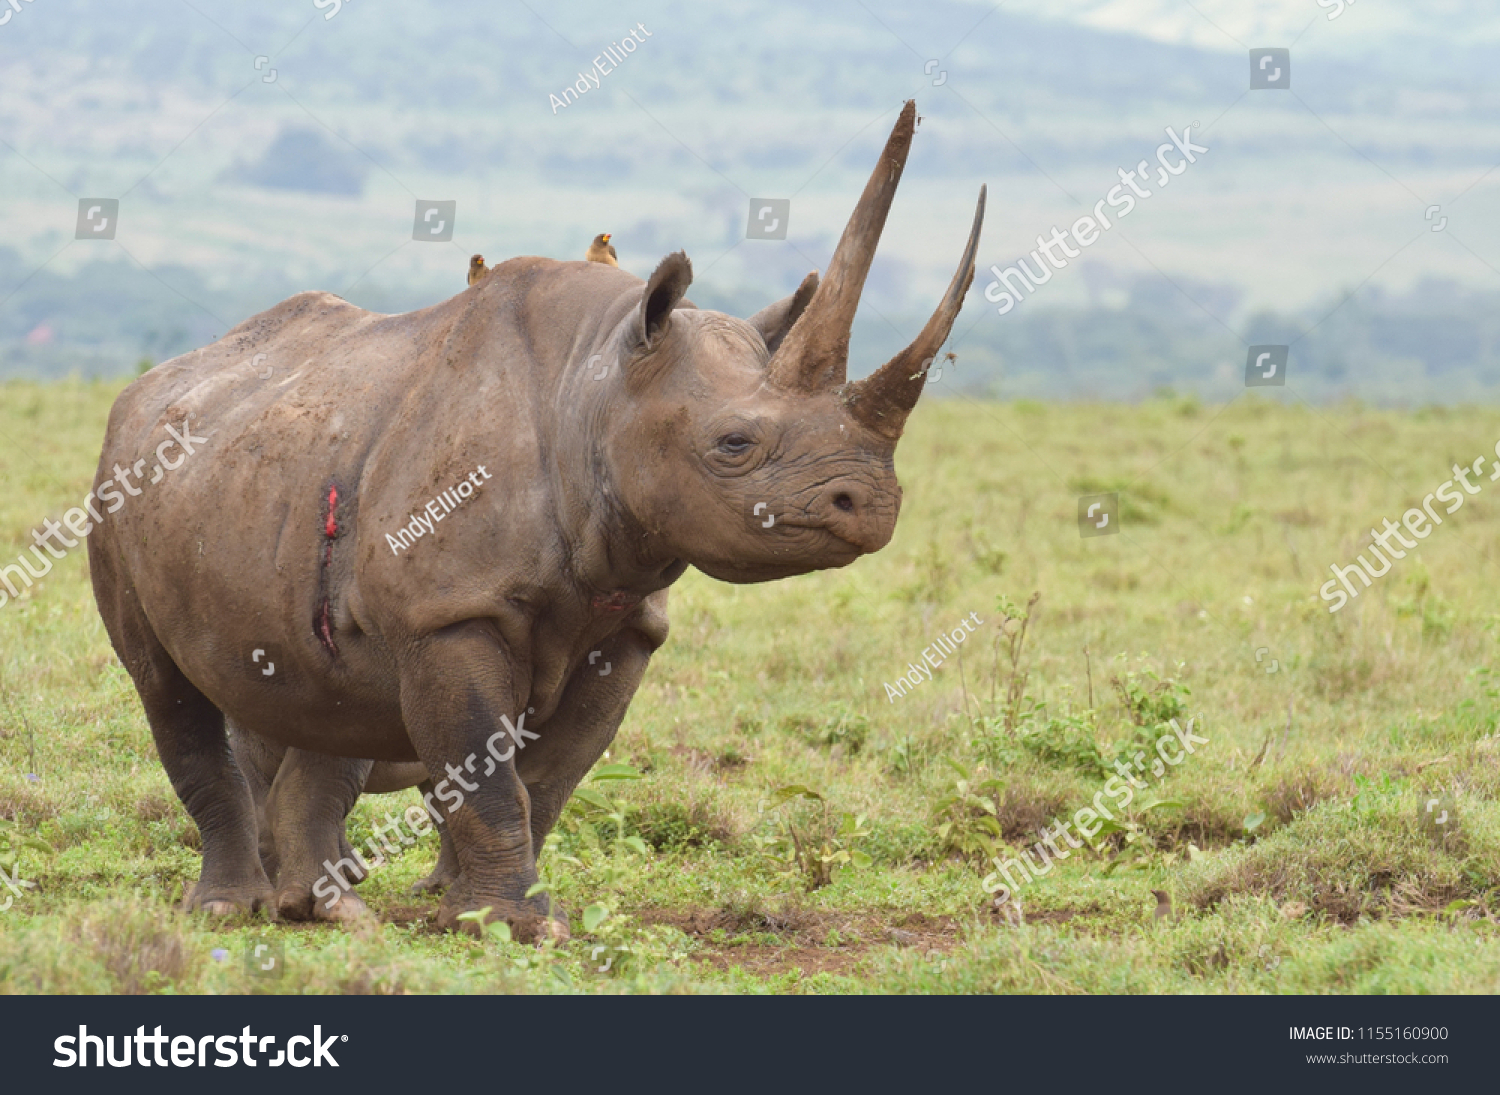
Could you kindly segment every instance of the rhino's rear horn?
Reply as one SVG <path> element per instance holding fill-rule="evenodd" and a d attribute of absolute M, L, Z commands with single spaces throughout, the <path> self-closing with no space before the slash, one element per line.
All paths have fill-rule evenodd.
<path fill-rule="evenodd" d="M 982 185 L 969 238 L 960 264 L 941 303 L 915 340 L 868 378 L 845 386 L 844 398 L 852 416 L 862 425 L 890 440 L 900 439 L 907 418 L 925 387 L 927 371 L 949 334 L 975 274 L 975 261 L 986 201 L 986 188 Z"/>
<path fill-rule="evenodd" d="M 906 162 L 916 123 L 915 101 L 907 101 L 809 305 L 770 360 L 767 379 L 780 387 L 810 391 L 843 383 L 846 376 L 849 338 L 862 290 Z"/>

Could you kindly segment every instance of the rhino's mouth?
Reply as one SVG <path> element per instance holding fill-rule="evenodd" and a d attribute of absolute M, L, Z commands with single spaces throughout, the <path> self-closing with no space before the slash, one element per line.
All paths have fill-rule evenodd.
<path fill-rule="evenodd" d="M 756 564 L 728 563 L 724 564 L 702 563 L 695 564 L 700 571 L 717 580 L 738 584 L 755 584 L 803 575 L 818 570 L 842 567 L 856 560 L 863 553 L 852 551 L 845 555 L 835 556 L 824 554 L 816 564 L 793 562 L 782 564 L 772 563 Z"/>
<path fill-rule="evenodd" d="M 849 555 L 849 559 L 840 559 L 833 565 L 843 565 L 854 558 L 878 550 L 883 544 L 872 544 L 853 538 L 838 530 L 841 522 L 806 512 L 789 514 L 778 519 L 777 527 L 797 530 L 801 533 L 812 533 L 818 536 L 817 550 Z"/>
<path fill-rule="evenodd" d="M 780 522 L 783 526 L 820 534 L 838 544 L 843 545 L 857 554 L 865 554 L 869 549 L 863 545 L 841 534 L 825 522 L 814 519 L 798 520 L 794 518 L 788 518 Z"/>

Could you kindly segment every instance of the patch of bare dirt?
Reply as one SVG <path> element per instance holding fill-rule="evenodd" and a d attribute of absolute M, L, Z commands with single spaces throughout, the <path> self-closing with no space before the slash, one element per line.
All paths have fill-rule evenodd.
<path fill-rule="evenodd" d="M 706 775 L 713 775 L 722 778 L 730 774 L 735 774 L 750 764 L 753 758 L 745 756 L 732 749 L 711 753 L 701 749 L 684 745 L 675 745 L 667 749 L 668 753 L 678 758 L 689 768 Z"/>
<path fill-rule="evenodd" d="M 693 957 L 723 971 L 738 967 L 757 977 L 773 977 L 795 970 L 805 975 L 819 973 L 850 974 L 875 948 L 893 946 L 945 954 L 958 944 L 958 926 L 950 917 L 928 917 L 920 913 L 820 912 L 791 907 L 775 911 L 727 907 L 719 909 L 643 910 L 636 914 L 643 923 L 669 925 L 692 937 L 700 946 Z M 766 935 L 776 936 L 776 943 L 765 939 Z"/>

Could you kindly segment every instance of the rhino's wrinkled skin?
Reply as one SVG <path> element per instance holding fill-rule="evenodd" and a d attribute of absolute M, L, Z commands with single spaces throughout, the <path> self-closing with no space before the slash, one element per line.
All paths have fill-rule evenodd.
<path fill-rule="evenodd" d="M 438 922 L 488 905 L 524 938 L 567 927 L 529 888 L 537 881 L 535 855 L 569 795 L 612 740 L 652 653 L 667 637 L 667 587 L 691 565 L 728 582 L 758 582 L 847 564 L 889 542 L 901 503 L 892 454 L 973 275 L 984 191 L 960 266 L 938 310 L 912 345 L 863 382 L 845 382 L 849 328 L 915 130 L 915 105 L 907 103 L 821 282 L 812 274 L 794 295 L 747 320 L 696 309 L 684 300 L 692 270 L 684 254 L 668 255 L 646 282 L 614 266 L 528 257 L 504 262 L 469 290 L 424 311 L 391 316 L 368 313 L 326 293 L 303 293 L 247 321 L 215 344 L 158 366 L 124 391 L 112 411 L 95 485 L 150 453 L 169 424 L 208 438 L 172 473 L 142 488 L 88 540 L 94 591 L 110 637 L 139 692 L 166 772 L 202 834 L 203 872 L 186 905 L 220 912 L 268 904 L 288 915 L 318 915 L 308 892 L 325 859 L 340 857 L 343 819 L 362 789 L 392 789 L 429 777 L 455 853 Z M 275 829 L 271 881 L 261 859 L 257 801 Z M 252 650 L 273 651 L 280 660 L 269 677 Z M 523 749 L 505 746 L 524 717 Z"/>

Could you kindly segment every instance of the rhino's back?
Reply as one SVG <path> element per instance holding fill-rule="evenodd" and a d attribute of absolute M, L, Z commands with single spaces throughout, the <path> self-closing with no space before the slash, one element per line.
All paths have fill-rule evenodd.
<path fill-rule="evenodd" d="M 216 342 L 157 365 L 123 391 L 112 409 L 105 446 L 106 457 L 117 445 L 132 448 L 145 444 L 163 422 L 191 415 L 197 421 L 213 421 L 221 431 L 227 425 L 226 416 L 240 419 L 258 410 L 286 388 L 303 366 L 315 364 L 334 345 L 386 317 L 360 309 L 327 292 L 303 292 L 241 323 Z"/>

